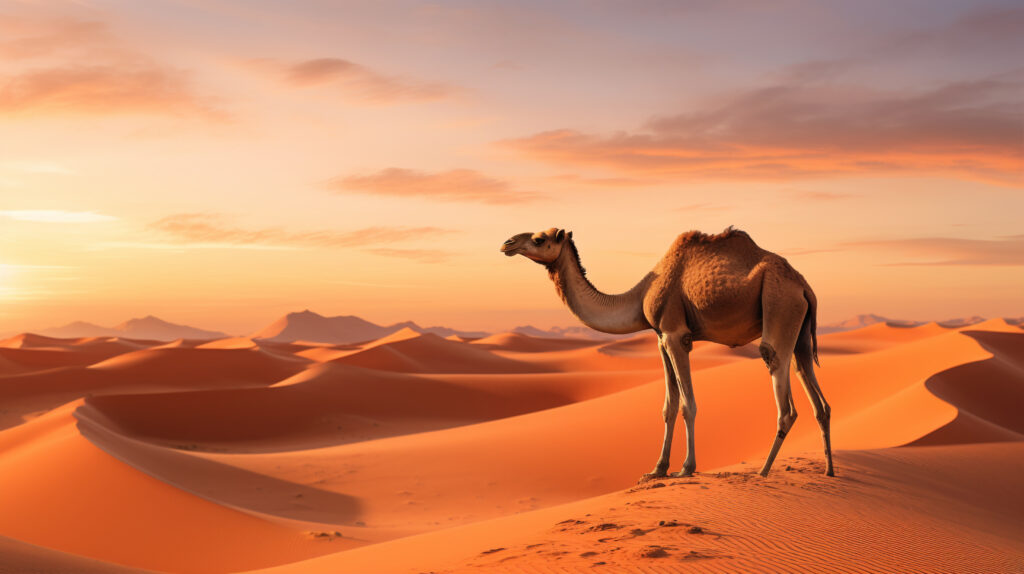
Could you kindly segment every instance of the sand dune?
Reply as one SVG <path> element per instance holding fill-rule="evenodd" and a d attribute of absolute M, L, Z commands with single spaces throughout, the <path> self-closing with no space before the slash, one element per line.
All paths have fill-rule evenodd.
<path fill-rule="evenodd" d="M 0 341 L 0 347 L 16 349 L 33 348 L 60 348 L 78 341 L 78 339 L 64 339 L 52 337 L 48 337 L 31 333 L 23 333 Z"/>
<path fill-rule="evenodd" d="M 193 348 L 180 347 L 145 349 L 128 353 L 91 365 L 90 369 L 103 372 L 122 379 L 135 379 L 141 383 L 188 387 L 194 388 L 197 383 L 209 384 L 216 383 L 227 386 L 254 386 L 273 383 L 300 371 L 309 363 L 305 359 L 272 354 L 258 348 L 204 348 L 200 346 Z"/>
<path fill-rule="evenodd" d="M 579 339 L 551 338 L 532 337 L 524 334 L 508 332 L 494 335 L 474 340 L 471 344 L 485 349 L 535 353 L 582 348 L 598 345 L 599 341 Z"/>
<path fill-rule="evenodd" d="M 498 373 L 521 372 L 542 372 L 550 369 L 495 354 L 467 343 L 461 343 L 448 340 L 430 333 L 369 345 L 363 349 L 333 360 L 333 362 L 362 367 L 390 371 L 428 373 Z"/>
<path fill-rule="evenodd" d="M 651 333 L 610 342 L 558 340 L 507 333 L 468 343 L 406 329 L 354 346 L 232 338 L 162 344 L 110 338 L 64 339 L 21 335 L 0 344 L 0 429 L 0 519 L 0 571 L 25 562 L 99 572 L 120 572 L 129 567 L 172 572 L 232 572 L 270 568 L 274 572 L 576 571 L 600 565 L 610 571 L 813 570 L 823 564 L 880 571 L 1011 571 L 1021 565 L 1021 462 L 1024 428 L 1018 410 L 1024 399 L 1024 332 L 1001 319 L 963 327 L 875 325 L 820 337 L 822 386 L 832 406 L 838 479 L 821 478 L 820 435 L 804 395 L 794 380 L 799 417 L 770 479 L 753 478 L 775 433 L 775 408 L 769 378 L 754 344 L 734 349 L 698 342 L 691 355 L 697 404 L 697 479 L 663 481 L 665 487 L 634 489 L 636 478 L 653 466 L 661 442 L 663 385 L 660 353 Z M 678 425 L 672 467 L 681 466 L 683 431 Z M 59 528 L 50 520 L 24 520 L 25 516 L 59 517 Z"/>
<path fill-rule="evenodd" d="M 348 345 L 350 346 L 340 345 L 336 346 L 332 345 L 326 345 L 322 346 L 314 346 L 295 352 L 296 355 L 313 361 L 322 363 L 350 355 L 355 351 L 359 351 L 362 347 L 355 345 Z"/>
<path fill-rule="evenodd" d="M 154 574 L 150 571 L 121 566 L 58 551 L 0 536 L 0 571 L 21 574 L 49 574 L 64 573 L 87 574 Z"/>
<path fill-rule="evenodd" d="M 962 572 L 1012 572 L 1024 567 L 1024 550 L 1018 541 L 1024 536 L 1024 498 L 1020 497 L 1020 473 L 1024 472 L 1024 444 L 839 452 L 837 458 L 843 474 L 833 480 L 820 475 L 823 464 L 800 457 L 779 460 L 783 470 L 765 481 L 748 468 L 736 465 L 690 479 L 672 479 L 614 494 L 533 512 L 412 537 L 261 571 L 265 574 L 359 572 L 368 574 L 434 571 L 450 573 L 490 571 L 511 572 L 575 572 L 591 570 L 641 572 L 781 572 L 785 571 Z M 992 475 L 990 470 L 999 466 L 1008 472 Z M 977 489 L 980 480 L 989 488 Z"/>
<path fill-rule="evenodd" d="M 4 362 L 16 365 L 22 370 L 37 370 L 65 366 L 84 366 L 131 351 L 146 348 L 146 343 L 111 337 L 99 337 L 68 339 L 60 339 L 25 333 L 0 342 L 0 357 Z"/>
<path fill-rule="evenodd" d="M 71 413 L 81 404 L 75 401 L 25 425 L 0 433 L 0 504 L 6 510 L 0 514 L 0 535 L 92 558 L 149 569 L 182 572 L 206 572 L 239 570 L 275 561 L 280 562 L 327 552 L 327 546 L 307 535 L 301 527 L 289 527 L 201 499 L 148 476 L 106 454 L 81 435 Z M 60 517 L 60 521 L 24 519 L 36 516 Z"/>
<path fill-rule="evenodd" d="M 218 339 L 197 344 L 195 348 L 208 349 L 255 349 L 260 347 L 252 338 L 246 337 L 228 337 L 230 338 Z"/>
<path fill-rule="evenodd" d="M 157 346 L 139 349 L 137 345 L 114 341 L 85 344 L 68 344 L 64 349 L 0 349 L 0 430 L 86 394 L 137 393 L 241 387 L 268 386 L 303 370 L 311 362 L 305 358 L 267 352 L 261 349 L 203 349 L 185 346 Z M 38 353 L 28 359 L 20 355 L 14 355 L 19 362 L 4 358 L 3 351 L 15 353 Z M 110 355 L 119 348 L 120 354 Z"/>
<path fill-rule="evenodd" d="M 640 473 L 653 466 L 661 436 L 660 406 L 663 392 L 660 380 L 610 395 L 549 410 L 447 430 L 306 451 L 240 457 L 203 453 L 206 458 L 300 484 L 316 482 L 320 489 L 353 495 L 368 502 L 359 517 L 369 525 L 393 526 L 400 523 L 427 530 L 436 524 L 457 524 L 592 496 L 631 485 Z M 837 447 L 870 448 L 893 446 L 917 439 L 956 417 L 956 409 L 927 393 L 922 382 L 932 374 L 958 364 L 987 358 L 987 354 L 967 337 L 950 331 L 936 354 L 932 347 L 912 344 L 882 352 L 865 366 L 860 363 L 870 358 L 836 357 L 821 379 L 836 411 L 847 415 L 834 420 L 834 439 Z M 756 361 L 744 361 L 699 371 L 695 383 L 702 413 L 697 430 L 698 468 L 713 468 L 745 460 L 755 465 L 761 461 L 774 434 L 775 410 L 764 367 Z M 924 422 L 896 417 L 883 423 L 854 414 L 915 386 L 925 392 L 918 397 Z M 818 430 L 802 397 L 797 406 L 805 415 L 795 426 L 784 452 L 819 449 Z M 905 364 L 904 370 L 861 379 L 871 362 Z M 415 469 L 418 487 L 409 489 L 408 468 Z M 747 401 L 737 405 L 734 396 L 747 396 Z M 486 497 L 474 487 L 486 484 Z M 388 498 L 397 492 L 406 492 L 405 498 Z M 849 393 L 831 392 L 835 388 L 849 389 Z M 682 457 L 677 444 L 676 466 Z M 518 472 L 524 468 L 535 469 L 530 473 Z"/>
<path fill-rule="evenodd" d="M 286 447 L 308 447 L 347 443 L 469 424 L 552 408 L 609 393 L 649 380 L 647 374 L 625 377 L 602 374 L 559 374 L 506 377 L 491 375 L 464 375 L 455 380 L 365 369 L 339 364 L 319 365 L 268 388 L 213 390 L 185 393 L 157 393 L 97 396 L 85 401 L 120 432 L 179 448 L 225 450 L 280 450 Z"/>

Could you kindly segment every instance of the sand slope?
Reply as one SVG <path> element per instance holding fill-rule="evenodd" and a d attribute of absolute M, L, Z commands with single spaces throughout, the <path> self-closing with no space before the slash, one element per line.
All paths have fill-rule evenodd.
<path fill-rule="evenodd" d="M 663 432 L 661 357 L 650 333 L 611 342 L 556 340 L 508 334 L 467 343 L 400 329 L 379 340 L 347 346 L 235 338 L 173 342 L 14 337 L 0 346 L 0 450 L 0 572 L 28 561 L 118 573 L 126 567 L 172 572 L 232 572 L 270 568 L 276 572 L 547 572 L 602 568 L 611 571 L 1017 571 L 1021 566 L 1024 433 L 1024 332 L 1002 320 L 962 327 L 877 325 L 820 337 L 822 386 L 832 406 L 838 478 L 821 477 L 820 435 L 804 395 L 794 380 L 798 419 L 769 480 L 753 477 L 775 433 L 775 407 L 768 375 L 753 345 L 732 349 L 698 342 L 691 355 L 697 401 L 697 478 L 635 488 L 635 480 L 655 463 Z M 671 467 L 681 466 L 684 433 L 678 425 Z"/>
<path fill-rule="evenodd" d="M 518 333 L 509 332 L 493 335 L 472 341 L 471 344 L 486 349 L 533 353 L 572 349 L 587 347 L 598 345 L 599 341 L 579 339 L 564 339 L 533 337 Z"/>
<path fill-rule="evenodd" d="M 469 344 L 448 340 L 432 333 L 413 336 L 403 336 L 394 340 L 388 339 L 377 345 L 373 345 L 332 361 L 349 365 L 388 371 L 427 373 L 543 372 L 547 369 L 494 354 Z"/>
<path fill-rule="evenodd" d="M 651 377 L 645 373 L 624 376 L 601 373 L 586 375 L 569 374 L 428 376 L 370 370 L 336 363 L 314 366 L 269 388 L 220 389 L 183 393 L 116 394 L 89 398 L 86 402 L 120 432 L 178 448 L 225 450 L 277 450 L 349 443 L 463 425 L 557 407 L 641 384 Z"/>
<path fill-rule="evenodd" d="M 670 479 L 562 506 L 408 538 L 262 571 L 266 573 L 389 573 L 430 571 L 440 573 L 492 571 L 529 573 L 597 571 L 626 572 L 750 572 L 781 571 L 820 572 L 1014 572 L 1024 568 L 1024 523 L 1019 519 L 1024 511 L 1020 474 L 1024 471 L 1024 443 L 837 452 L 840 475 L 832 480 L 821 475 L 823 464 L 803 457 L 780 459 L 780 471 L 763 480 L 746 466 L 733 466 L 689 479 Z M 998 466 L 1008 471 L 992 477 L 991 469 Z"/>
<path fill-rule="evenodd" d="M 64 573 L 87 574 L 153 574 L 149 571 L 120 566 L 106 562 L 82 557 L 26 543 L 0 536 L 0 572 L 6 572 L 22 574 L 53 574 Z"/>

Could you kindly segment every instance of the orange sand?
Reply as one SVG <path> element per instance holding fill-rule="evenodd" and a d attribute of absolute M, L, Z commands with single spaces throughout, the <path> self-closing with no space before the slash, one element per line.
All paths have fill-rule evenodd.
<path fill-rule="evenodd" d="M 822 387 L 832 406 L 837 478 L 823 478 L 819 432 L 805 397 L 794 379 L 799 418 L 769 479 L 754 476 L 775 434 L 775 407 L 768 376 L 754 346 L 731 349 L 699 342 L 691 355 L 699 413 L 696 430 L 698 476 L 635 487 L 636 479 L 653 466 L 661 443 L 664 384 L 659 353 L 650 334 L 612 342 L 499 335 L 468 342 L 402 330 L 380 340 L 352 345 L 274 342 L 249 338 L 162 343 L 111 338 L 59 339 L 25 334 L 0 343 L 0 433 L 0 571 L 162 572 L 452 572 L 475 571 L 570 572 L 600 566 L 609 571 L 752 571 L 821 570 L 1016 571 L 1024 567 L 1024 418 L 1024 332 L 997 319 L 962 328 L 873 326 L 820 337 Z M 681 467 L 685 436 L 679 424 L 671 467 Z"/>

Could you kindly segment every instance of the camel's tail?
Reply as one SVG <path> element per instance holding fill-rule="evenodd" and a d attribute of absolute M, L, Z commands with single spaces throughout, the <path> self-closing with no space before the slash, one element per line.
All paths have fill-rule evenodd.
<path fill-rule="evenodd" d="M 810 352 L 815 364 L 820 367 L 820 363 L 818 357 L 818 349 L 816 332 L 817 328 L 817 301 L 815 295 L 809 286 L 805 286 L 804 291 L 804 296 L 808 304 L 808 309 L 804 318 L 797 344 L 797 347 L 809 348 Z"/>

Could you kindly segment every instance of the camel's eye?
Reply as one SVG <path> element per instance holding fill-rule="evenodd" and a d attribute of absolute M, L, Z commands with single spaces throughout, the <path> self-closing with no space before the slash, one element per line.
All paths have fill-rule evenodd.
<path fill-rule="evenodd" d="M 545 238 L 541 237 L 534 239 L 534 244 L 538 246 L 542 245 L 545 241 Z"/>

